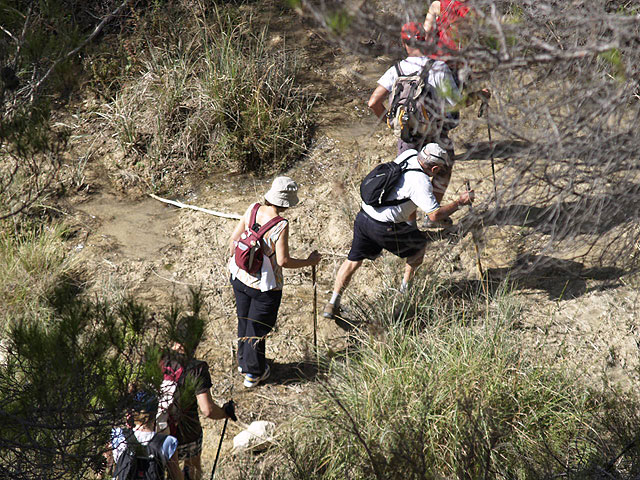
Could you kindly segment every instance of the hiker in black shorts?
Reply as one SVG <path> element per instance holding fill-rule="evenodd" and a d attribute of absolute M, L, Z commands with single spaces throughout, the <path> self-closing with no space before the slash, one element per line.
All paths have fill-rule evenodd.
<path fill-rule="evenodd" d="M 433 192 L 432 181 L 433 177 L 444 170 L 451 169 L 451 162 L 446 151 L 436 143 L 429 143 L 419 152 L 412 149 L 405 151 L 396 158 L 395 162 L 399 164 L 407 160 L 407 169 L 388 194 L 388 200 L 406 200 L 392 206 L 374 207 L 363 202 L 360 211 L 355 219 L 352 246 L 347 258 L 341 266 L 335 279 L 333 293 L 323 312 L 323 317 L 333 319 L 338 315 L 341 295 L 357 269 L 361 266 L 364 259 L 375 260 L 384 249 L 406 260 L 406 264 L 401 289 L 406 290 L 417 268 L 423 261 L 427 240 L 425 235 L 416 227 L 416 211 L 419 206 L 431 220 L 436 221 L 447 217 L 457 210 L 460 206 L 470 204 L 474 198 L 473 191 L 461 193 L 458 200 L 441 207 Z"/>

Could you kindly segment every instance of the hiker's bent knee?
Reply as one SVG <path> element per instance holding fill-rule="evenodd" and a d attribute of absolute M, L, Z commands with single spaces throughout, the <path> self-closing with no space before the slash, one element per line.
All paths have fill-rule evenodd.
<path fill-rule="evenodd" d="M 406 263 L 410 266 L 414 268 L 415 268 L 422 264 L 424 259 L 425 249 L 422 249 L 422 250 L 406 259 Z"/>
<path fill-rule="evenodd" d="M 353 272 L 359 268 L 362 264 L 362 260 L 357 261 L 347 260 L 346 260 L 344 264 L 343 263 L 345 271 L 349 272 Z"/>

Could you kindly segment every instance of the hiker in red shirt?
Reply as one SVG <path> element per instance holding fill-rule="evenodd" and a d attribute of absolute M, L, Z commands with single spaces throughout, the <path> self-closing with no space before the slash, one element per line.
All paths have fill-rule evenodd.
<path fill-rule="evenodd" d="M 466 0 L 438 0 L 431 2 L 424 24 L 425 31 L 429 32 L 436 28 L 436 32 L 438 36 L 438 57 L 447 51 L 457 51 L 460 47 L 460 40 L 458 37 L 456 24 L 459 19 L 463 18 L 469 13 L 471 9 L 465 5 Z"/>

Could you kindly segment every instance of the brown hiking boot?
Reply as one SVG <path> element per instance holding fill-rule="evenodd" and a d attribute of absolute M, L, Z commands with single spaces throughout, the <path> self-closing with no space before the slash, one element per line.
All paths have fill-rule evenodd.
<path fill-rule="evenodd" d="M 322 316 L 325 318 L 330 319 L 335 319 L 338 314 L 339 314 L 340 308 L 340 307 L 328 302 L 325 306 L 323 310 Z"/>

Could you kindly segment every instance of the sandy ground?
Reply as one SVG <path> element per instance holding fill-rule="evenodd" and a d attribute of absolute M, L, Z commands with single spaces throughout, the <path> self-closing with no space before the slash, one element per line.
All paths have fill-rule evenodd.
<path fill-rule="evenodd" d="M 272 360 L 272 378 L 263 386 L 247 392 L 232 363 L 236 323 L 234 303 L 226 267 L 228 238 L 236 221 L 171 207 L 149 198 L 130 200 L 115 192 L 96 158 L 87 179 L 91 193 L 75 197 L 69 222 L 78 231 L 69 245 L 91 277 L 93 291 L 130 291 L 160 314 L 172 295 L 184 297 L 189 287 L 203 285 L 209 310 L 209 323 L 200 356 L 211 364 L 214 398 L 221 402 L 233 396 L 238 405 L 239 424 L 230 424 L 223 449 L 222 474 L 233 436 L 254 419 L 265 419 L 280 423 L 285 415 L 305 407 L 317 372 L 313 359 L 313 292 L 310 269 L 286 271 L 284 298 L 276 328 L 267 341 L 267 357 Z M 351 224 L 358 208 L 358 182 L 374 164 L 394 159 L 395 137 L 366 110 L 366 101 L 378 77 L 394 60 L 388 56 L 356 55 L 325 43 L 319 33 L 295 16 L 286 20 L 294 24 L 293 40 L 303 48 L 309 70 L 307 81 L 322 92 L 325 100 L 317 106 L 318 128 L 310 154 L 286 173 L 299 182 L 301 204 L 286 214 L 291 223 L 291 245 L 294 255 L 305 256 L 314 248 L 325 254 L 318 271 L 318 308 L 320 312 L 331 290 L 333 278 L 350 245 Z M 551 358 L 577 366 L 589 383 L 609 382 L 630 387 L 638 380 L 638 293 L 631 280 L 603 277 L 591 265 L 560 260 L 547 267 L 540 267 L 520 279 L 514 287 L 527 312 L 515 335 L 521 335 L 527 344 Z M 272 179 L 222 172 L 203 181 L 180 198 L 183 202 L 225 212 L 242 213 L 248 204 L 261 198 Z M 429 248 L 424 269 L 457 278 L 477 279 L 476 260 L 470 234 L 459 241 L 437 240 Z M 494 226 L 484 230 L 485 245 L 481 255 L 485 268 L 498 275 L 510 266 L 518 254 L 517 230 Z M 364 263 L 349 293 L 361 297 L 398 285 L 401 262 L 386 254 L 380 261 Z M 458 162 L 446 199 L 452 200 L 468 177 L 479 197 L 491 195 L 490 160 Z M 321 351 L 344 348 L 347 336 L 336 324 L 318 319 L 318 340 Z M 222 423 L 205 420 L 204 464 L 207 469 L 213 462 Z M 483 128 L 463 123 L 453 134 L 458 149 L 471 136 L 483 141 Z M 107 140 L 101 154 L 111 156 Z M 273 19 L 275 30 L 283 19 Z M 462 118 L 476 117 L 470 110 Z M 453 220 L 461 218 L 465 212 L 457 212 Z M 357 73 L 351 76 L 345 65 Z"/>

